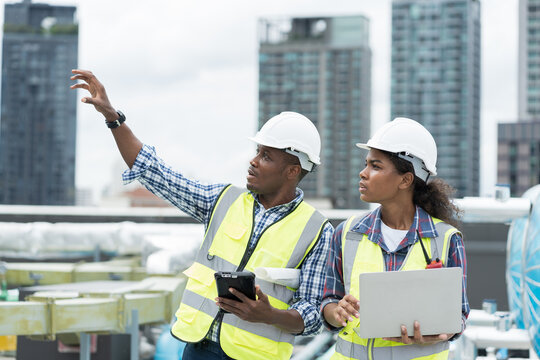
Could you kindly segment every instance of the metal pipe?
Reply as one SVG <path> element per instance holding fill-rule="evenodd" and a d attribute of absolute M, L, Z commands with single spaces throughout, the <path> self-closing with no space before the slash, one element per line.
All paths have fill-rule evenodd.
<path fill-rule="evenodd" d="M 307 360 L 314 359 L 316 355 L 320 353 L 322 349 L 328 345 L 328 344 L 334 340 L 334 334 L 327 331 L 325 331 L 313 338 L 300 352 L 294 356 L 291 360 Z"/>
<path fill-rule="evenodd" d="M 317 360 L 330 360 L 331 356 L 335 353 L 335 344 L 331 346 L 324 354 L 320 356 Z"/>
<path fill-rule="evenodd" d="M 497 223 L 508 222 L 518 217 L 528 216 L 532 208 L 530 200 L 525 198 L 511 198 L 505 201 L 497 200 L 495 198 L 475 197 L 466 197 L 462 199 L 456 199 L 455 202 L 458 207 L 464 211 L 462 222 L 476 222 Z"/>
<path fill-rule="evenodd" d="M 80 336 L 80 346 L 79 353 L 80 351 L 79 358 L 81 360 L 90 360 L 91 356 L 91 338 L 90 334 L 81 331 Z"/>
<path fill-rule="evenodd" d="M 530 339 L 527 330 L 519 329 L 511 329 L 507 331 L 500 331 L 491 327 L 481 327 L 471 326 L 465 330 L 462 336 L 467 340 L 472 342 L 478 348 L 482 348 L 493 347 L 498 348 L 519 349 L 526 350 L 530 349 L 531 345 Z"/>
<path fill-rule="evenodd" d="M 492 326 L 496 327 L 499 321 L 503 315 L 508 313 L 496 312 L 492 314 L 485 312 L 487 311 L 481 310 L 471 309 L 471 310 L 467 319 L 467 326 Z"/>
<path fill-rule="evenodd" d="M 133 309 L 131 312 L 131 321 L 126 330 L 130 335 L 130 360 L 139 360 L 139 314 L 137 309 Z"/>

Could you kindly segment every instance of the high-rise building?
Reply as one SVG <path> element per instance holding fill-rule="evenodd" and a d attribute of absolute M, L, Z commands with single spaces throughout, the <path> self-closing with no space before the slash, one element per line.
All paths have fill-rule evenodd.
<path fill-rule="evenodd" d="M 499 123 L 498 128 L 498 146 L 497 179 L 498 183 L 506 183 L 510 185 L 512 196 L 521 196 L 526 190 L 540 182 L 540 0 L 519 0 L 519 24 L 518 67 L 518 121 L 513 123 Z"/>
<path fill-rule="evenodd" d="M 480 145 L 480 6 L 479 0 L 392 0 L 392 50 L 391 113 L 392 118 L 402 116 L 411 118 L 420 122 L 433 134 L 438 146 L 438 175 L 456 188 L 458 197 L 479 195 Z"/>
<path fill-rule="evenodd" d="M 520 0 L 519 5 L 519 34 L 518 79 L 518 116 L 519 120 L 536 120 L 540 119 L 540 0 Z"/>
<path fill-rule="evenodd" d="M 33 3 L 29 0 L 24 0 L 19 3 L 5 4 L 2 64 L 2 79 L 0 133 L 0 203 L 8 204 L 61 205 L 74 205 L 75 198 L 76 93 L 69 89 L 68 79 L 71 69 L 77 68 L 78 50 L 78 25 L 75 19 L 75 7 Z"/>
<path fill-rule="evenodd" d="M 365 208 L 366 204 L 359 199 L 358 184 L 358 174 L 364 163 L 363 154 L 355 147 L 355 143 L 367 140 L 370 135 L 371 107 L 371 51 L 369 45 L 369 20 L 363 16 L 344 16 L 340 17 L 318 17 L 283 19 L 261 19 L 259 23 L 259 99 L 258 114 L 259 126 L 273 116 L 283 111 L 295 111 L 303 114 L 313 121 L 321 135 L 322 143 L 321 164 L 314 172 L 303 179 L 301 185 L 306 197 L 328 198 L 336 208 Z"/>
<path fill-rule="evenodd" d="M 511 196 L 520 196 L 531 187 L 540 183 L 540 120 L 534 121 L 520 121 L 516 123 L 502 123 L 498 124 L 498 150 L 497 173 L 497 180 L 499 183 L 510 184 Z"/>

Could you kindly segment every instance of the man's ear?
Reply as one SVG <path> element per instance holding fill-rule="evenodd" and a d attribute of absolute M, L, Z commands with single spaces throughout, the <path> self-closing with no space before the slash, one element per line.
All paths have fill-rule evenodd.
<path fill-rule="evenodd" d="M 296 179 L 298 178 L 302 170 L 300 165 L 289 165 L 286 171 L 287 179 L 291 180 Z"/>
<path fill-rule="evenodd" d="M 403 174 L 401 183 L 399 184 L 399 188 L 402 189 L 406 189 L 412 186 L 412 185 L 414 181 L 414 174 L 410 172 L 406 172 L 408 173 Z"/>

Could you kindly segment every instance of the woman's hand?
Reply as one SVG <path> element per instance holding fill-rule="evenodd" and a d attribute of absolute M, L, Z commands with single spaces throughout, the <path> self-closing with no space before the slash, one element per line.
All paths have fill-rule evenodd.
<path fill-rule="evenodd" d="M 384 338 L 384 340 L 399 342 L 406 344 L 421 344 L 423 345 L 436 343 L 449 340 L 454 334 L 449 334 L 427 335 L 421 335 L 419 322 L 415 320 L 414 325 L 414 336 L 408 336 L 406 326 L 402 325 L 401 328 L 401 337 Z"/>
<path fill-rule="evenodd" d="M 323 310 L 323 315 L 328 323 L 335 327 L 344 327 L 347 325 L 347 321 L 353 321 L 354 319 L 359 317 L 359 301 L 353 296 L 348 294 L 337 303 L 331 303 L 325 306 Z"/>

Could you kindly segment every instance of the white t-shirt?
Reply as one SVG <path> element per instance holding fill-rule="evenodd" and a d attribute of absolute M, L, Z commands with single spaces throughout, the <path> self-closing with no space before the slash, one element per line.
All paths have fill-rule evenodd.
<path fill-rule="evenodd" d="M 381 221 L 381 231 L 384 242 L 388 248 L 390 252 L 394 252 L 398 246 L 408 233 L 408 230 L 399 230 L 393 229 L 389 227 Z"/>

